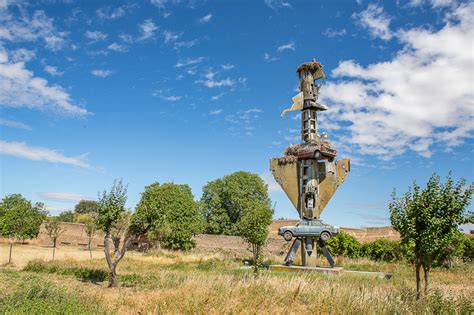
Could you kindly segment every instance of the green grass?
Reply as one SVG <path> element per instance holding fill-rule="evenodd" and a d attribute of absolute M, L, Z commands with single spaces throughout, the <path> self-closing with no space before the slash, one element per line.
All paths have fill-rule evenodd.
<path fill-rule="evenodd" d="M 0 314 L 95 314 L 106 313 L 104 308 L 96 301 L 88 297 L 79 296 L 77 292 L 69 293 L 63 288 L 48 282 L 44 278 L 29 274 L 25 274 L 17 272 L 7 271 L 0 269 L 0 281 L 8 282 L 11 286 L 8 291 L 6 289 L 0 296 Z"/>

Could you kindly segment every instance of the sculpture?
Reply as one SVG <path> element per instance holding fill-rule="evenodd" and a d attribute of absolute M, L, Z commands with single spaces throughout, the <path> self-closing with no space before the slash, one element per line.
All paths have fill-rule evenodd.
<path fill-rule="evenodd" d="M 318 113 L 328 109 L 325 105 L 318 103 L 318 97 L 322 86 L 315 81 L 326 79 L 321 63 L 314 60 L 298 66 L 297 71 L 300 81 L 300 93 L 294 97 L 292 107 L 283 111 L 282 118 L 287 111 L 301 110 L 301 144 L 291 145 L 286 149 L 283 157 L 270 159 L 270 169 L 275 179 L 280 185 L 298 212 L 301 221 L 295 226 L 280 227 L 278 233 L 288 241 L 295 239 L 285 259 L 286 265 L 291 265 L 298 250 L 301 246 L 302 265 L 307 266 L 307 255 L 311 255 L 316 241 L 318 242 L 331 267 L 334 267 L 334 262 L 325 244 L 328 239 L 339 232 L 338 227 L 327 224 L 321 221 L 320 216 L 332 196 L 345 179 L 350 171 L 350 163 L 349 159 L 335 160 L 337 153 L 328 140 L 326 134 L 320 135 L 318 131 Z"/>

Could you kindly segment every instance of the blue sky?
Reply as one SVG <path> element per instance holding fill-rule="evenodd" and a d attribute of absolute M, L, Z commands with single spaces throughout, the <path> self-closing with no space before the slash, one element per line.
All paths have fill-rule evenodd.
<path fill-rule="evenodd" d="M 328 222 L 344 226 L 377 226 L 389 224 L 387 203 L 394 187 L 401 193 L 415 180 L 422 185 L 434 171 L 444 177 L 451 169 L 455 178 L 473 179 L 474 82 L 473 75 L 474 2 L 437 0 L 385 1 L 290 1 L 274 0 L 240 1 L 157 0 L 147 1 L 46 1 L 35 4 L 19 1 L 0 0 L 0 195 L 18 192 L 35 201 L 44 202 L 51 213 L 56 214 L 73 206 L 80 198 L 95 198 L 99 191 L 109 188 L 115 178 L 122 178 L 129 186 L 128 206 L 134 208 L 145 186 L 157 182 L 189 183 L 196 198 L 200 198 L 202 186 L 209 181 L 241 169 L 259 174 L 269 185 L 272 201 L 276 203 L 276 217 L 297 217 L 296 212 L 269 174 L 269 158 L 280 155 L 289 143 L 299 142 L 299 118 L 297 112 L 280 119 L 280 111 L 289 106 L 297 88 L 296 66 L 313 58 L 323 63 L 328 79 L 322 89 L 321 98 L 330 109 L 320 116 L 320 122 L 342 157 L 349 157 L 352 162 L 352 172 L 321 216 Z"/>

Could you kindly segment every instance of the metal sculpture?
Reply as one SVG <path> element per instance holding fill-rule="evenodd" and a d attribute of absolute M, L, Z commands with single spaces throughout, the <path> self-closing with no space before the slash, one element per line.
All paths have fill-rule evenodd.
<path fill-rule="evenodd" d="M 296 226 L 279 227 L 279 233 L 288 241 L 295 239 L 285 259 L 286 265 L 292 265 L 297 251 L 301 248 L 302 265 L 307 266 L 307 255 L 311 255 L 317 241 L 332 268 L 335 264 L 325 245 L 326 241 L 333 235 L 339 233 L 338 227 L 326 224 L 320 220 L 320 216 L 332 196 L 348 175 L 350 168 L 350 163 L 349 159 L 335 160 L 337 152 L 332 146 L 331 142 L 327 139 L 327 134 L 318 134 L 318 114 L 328 109 L 325 105 L 317 102 L 321 87 L 318 83 L 325 79 L 323 68 L 322 64 L 314 60 L 298 66 L 297 71 L 300 81 L 300 93 L 294 97 L 292 107 L 284 110 L 281 114 L 282 118 L 287 111 L 301 110 L 301 144 L 290 145 L 286 150 L 283 157 L 270 159 L 270 169 L 275 179 L 282 188 L 298 212 L 301 220 Z"/>

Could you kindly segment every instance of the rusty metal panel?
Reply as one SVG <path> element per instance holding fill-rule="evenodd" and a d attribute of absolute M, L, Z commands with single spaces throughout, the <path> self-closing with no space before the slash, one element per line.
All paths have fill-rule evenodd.
<path fill-rule="evenodd" d="M 320 184 L 319 184 L 318 207 L 318 213 L 316 214 L 318 218 L 321 214 L 329 201 L 337 189 L 344 181 L 348 175 L 350 171 L 350 163 L 349 159 L 345 159 L 332 162 L 319 162 L 319 178 Z"/>
<path fill-rule="evenodd" d="M 298 177 L 297 158 L 284 157 L 282 158 L 277 158 L 271 159 L 270 164 L 270 171 L 272 172 L 273 176 L 277 182 L 282 188 L 296 209 L 298 209 L 298 199 L 299 195 L 298 188 Z"/>

